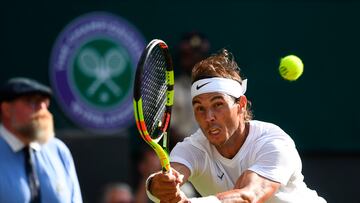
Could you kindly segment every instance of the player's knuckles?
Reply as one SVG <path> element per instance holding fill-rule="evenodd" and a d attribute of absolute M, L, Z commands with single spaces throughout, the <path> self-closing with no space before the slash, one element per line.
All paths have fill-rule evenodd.
<path fill-rule="evenodd" d="M 172 192 L 170 191 L 169 190 L 169 189 L 163 186 L 157 185 L 156 186 L 154 185 L 153 189 L 151 191 L 152 194 L 161 199 L 160 197 L 162 197 L 167 195 Z"/>
<path fill-rule="evenodd" d="M 162 190 L 162 194 L 170 195 L 171 194 L 175 194 L 176 193 L 176 189 L 172 188 L 163 188 Z"/>
<path fill-rule="evenodd" d="M 172 195 L 166 195 L 168 196 L 164 196 L 161 200 L 164 202 L 170 203 L 177 199 L 177 197 Z"/>
<path fill-rule="evenodd" d="M 185 197 L 181 191 L 177 189 L 173 190 L 168 190 L 169 194 L 168 196 L 168 200 L 171 202 L 175 202 L 173 201 L 177 202 L 184 198 Z"/>
<path fill-rule="evenodd" d="M 184 201 L 186 198 L 180 190 L 176 190 L 173 194 L 175 195 L 170 199 L 170 201 L 172 203 L 184 202 Z"/>
<path fill-rule="evenodd" d="M 176 189 L 177 187 L 177 183 L 175 182 L 162 182 L 161 187 L 168 189 Z"/>
<path fill-rule="evenodd" d="M 175 197 L 176 195 L 175 196 L 176 191 L 172 190 L 163 190 L 159 191 L 157 192 L 159 193 L 153 194 L 160 199 L 165 200 L 169 200 Z"/>
<path fill-rule="evenodd" d="M 173 198 L 171 196 L 167 195 L 160 195 L 162 196 L 158 196 L 156 197 L 162 201 L 160 202 L 168 202 Z"/>
<path fill-rule="evenodd" d="M 158 194 L 161 193 L 163 186 L 162 188 L 160 184 L 152 184 L 151 189 L 150 191 L 154 194 Z"/>
<path fill-rule="evenodd" d="M 177 185 L 176 182 L 171 182 L 157 181 L 159 182 L 154 182 L 151 184 L 151 188 L 154 190 L 159 190 L 164 189 L 169 190 L 167 189 L 172 189 L 176 188 Z"/>
<path fill-rule="evenodd" d="M 174 199 L 178 199 L 179 194 L 176 187 L 171 187 L 167 188 L 163 186 L 161 189 L 154 191 L 153 195 L 155 196 L 164 202 L 170 202 Z"/>
<path fill-rule="evenodd" d="M 161 202 L 168 203 L 174 203 L 181 202 L 181 197 L 179 196 L 174 196 L 174 194 L 166 196 L 165 195 L 162 199 L 161 197 Z"/>
<path fill-rule="evenodd" d="M 182 199 L 181 196 L 177 196 L 173 198 L 170 200 L 170 203 L 176 203 L 181 202 Z"/>

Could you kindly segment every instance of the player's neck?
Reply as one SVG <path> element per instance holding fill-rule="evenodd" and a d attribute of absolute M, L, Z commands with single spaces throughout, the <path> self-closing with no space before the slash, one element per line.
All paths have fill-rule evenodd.
<path fill-rule="evenodd" d="M 217 149 L 220 154 L 224 157 L 231 159 L 236 155 L 241 148 L 245 142 L 249 132 L 249 126 L 250 126 L 248 122 L 247 122 L 240 125 L 239 130 L 234 133 L 225 143 L 220 146 L 216 146 Z"/>

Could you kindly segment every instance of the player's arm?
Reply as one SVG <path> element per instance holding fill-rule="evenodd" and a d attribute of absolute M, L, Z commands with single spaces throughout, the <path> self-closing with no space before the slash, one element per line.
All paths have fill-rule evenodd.
<path fill-rule="evenodd" d="M 220 193 L 216 195 L 218 199 L 222 202 L 229 202 L 250 203 L 260 203 L 264 202 L 274 195 L 280 186 L 280 183 L 272 181 L 266 178 L 259 175 L 253 171 L 247 170 L 239 177 L 233 190 L 228 191 Z"/>
<path fill-rule="evenodd" d="M 148 189 L 151 194 L 157 198 L 161 200 L 161 202 L 188 202 L 187 198 L 180 189 L 180 186 L 187 181 L 190 175 L 190 171 L 185 165 L 178 163 L 173 162 L 171 165 L 171 173 L 165 173 L 161 172 L 161 171 L 151 175 L 149 180 Z"/>

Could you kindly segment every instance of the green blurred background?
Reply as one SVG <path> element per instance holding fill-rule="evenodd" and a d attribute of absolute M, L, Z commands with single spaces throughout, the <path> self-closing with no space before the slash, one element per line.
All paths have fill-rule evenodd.
<path fill-rule="evenodd" d="M 67 24 L 79 16 L 94 11 L 106 11 L 122 17 L 137 27 L 148 41 L 154 38 L 164 39 L 172 48 L 176 45 L 185 31 L 200 31 L 209 38 L 212 53 L 224 47 L 232 51 L 249 81 L 247 97 L 252 101 L 255 119 L 272 122 L 280 126 L 291 135 L 304 159 L 304 167 L 305 181 L 331 202 L 360 202 L 351 186 L 357 187 L 353 178 L 340 178 L 344 176 L 355 175 L 360 167 L 359 159 L 360 149 L 360 109 L 358 76 L 359 72 L 360 1 L 297 0 L 293 1 L 277 0 L 270 1 L 260 0 L 249 1 L 223 0 L 194 1 L 196 0 L 168 1 L 107 0 L 20 1 L 3 1 L 0 11 L 1 30 L 0 34 L 1 46 L 0 51 L 1 65 L 0 80 L 3 81 L 14 76 L 25 76 L 34 78 L 50 85 L 48 67 L 52 47 L 58 35 Z M 133 184 L 133 179 L 129 178 L 131 163 L 132 149 L 134 141 L 129 141 L 129 136 L 138 136 L 134 129 L 124 129 L 124 135 L 102 136 L 83 131 L 75 126 L 63 113 L 54 101 L 51 109 L 54 114 L 59 137 L 66 141 L 73 153 L 86 202 L 97 202 L 96 189 L 109 180 L 121 180 Z M 294 82 L 284 81 L 278 74 L 278 66 L 280 58 L 292 53 L 302 58 L 305 65 L 304 73 L 300 79 Z M 339 188 L 336 184 L 343 183 L 338 194 Z M 103 164 L 102 169 L 98 169 L 99 164 Z M 126 162 L 125 167 L 118 164 Z M 110 154 L 120 154 L 116 157 Z"/>

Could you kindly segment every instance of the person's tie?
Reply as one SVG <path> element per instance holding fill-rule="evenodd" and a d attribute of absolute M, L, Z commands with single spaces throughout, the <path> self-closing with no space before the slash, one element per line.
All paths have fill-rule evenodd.
<path fill-rule="evenodd" d="M 31 194 L 31 199 L 30 203 L 40 203 L 40 186 L 38 178 L 36 172 L 36 168 L 34 160 L 34 154 L 32 149 L 28 146 L 27 145 L 24 149 L 25 157 L 25 166 L 27 177 L 28 177 Z"/>

